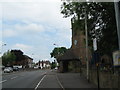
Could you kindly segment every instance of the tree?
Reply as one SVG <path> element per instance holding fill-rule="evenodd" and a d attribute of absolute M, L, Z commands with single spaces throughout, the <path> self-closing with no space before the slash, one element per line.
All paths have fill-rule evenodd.
<path fill-rule="evenodd" d="M 84 26 L 83 22 L 84 24 L 85 14 L 88 14 L 87 15 L 88 29 L 89 45 L 90 46 L 92 47 L 92 40 L 95 38 L 97 38 L 98 44 L 98 48 L 101 54 L 108 54 L 110 57 L 113 51 L 118 49 L 118 42 L 116 26 L 115 18 L 114 3 L 106 2 L 103 3 L 99 2 L 90 3 L 82 2 L 74 2 L 66 1 L 65 3 L 64 1 L 61 7 L 61 12 L 64 16 L 66 18 L 71 16 L 74 20 L 75 21 L 74 26 L 75 30 L 84 30 Z M 86 13 L 84 12 L 86 11 Z"/>
<path fill-rule="evenodd" d="M 50 52 L 51 58 L 53 58 L 51 57 L 57 58 L 65 53 L 67 49 L 64 47 L 57 47 L 59 48 L 54 48 L 51 53 Z"/>
<path fill-rule="evenodd" d="M 11 52 L 8 50 L 7 52 L 3 54 L 2 59 L 2 63 L 4 66 L 8 66 L 13 65 L 11 64 L 15 61 L 16 57 L 15 54 Z"/>
<path fill-rule="evenodd" d="M 54 62 L 51 63 L 51 69 L 54 69 L 57 65 L 54 59 Z"/>

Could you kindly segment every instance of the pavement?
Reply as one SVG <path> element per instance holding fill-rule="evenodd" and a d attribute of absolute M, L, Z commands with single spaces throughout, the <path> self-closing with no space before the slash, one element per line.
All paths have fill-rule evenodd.
<path fill-rule="evenodd" d="M 96 89 L 97 89 L 97 86 L 87 81 L 87 79 L 79 73 L 59 73 L 55 70 L 52 70 L 47 72 L 45 77 L 42 81 L 38 88 L 50 88 L 57 89 L 55 88 L 59 89 L 62 88 L 62 90 L 66 90 L 71 89 L 69 90 L 74 89 L 72 90 L 77 89 L 79 90 L 84 89 L 93 89 L 91 90 Z"/>
<path fill-rule="evenodd" d="M 93 84 L 87 81 L 85 77 L 81 76 L 80 75 L 76 73 L 77 74 L 73 73 L 67 73 L 65 74 L 59 74 L 58 77 L 60 81 L 64 88 L 95 88 L 97 87 Z"/>

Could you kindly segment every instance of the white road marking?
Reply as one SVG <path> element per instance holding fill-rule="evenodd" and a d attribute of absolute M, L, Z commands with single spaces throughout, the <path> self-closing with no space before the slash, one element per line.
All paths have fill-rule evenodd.
<path fill-rule="evenodd" d="M 15 77 L 10 78 L 13 79 L 14 79 L 18 77 L 19 76 L 15 76 Z"/>
<path fill-rule="evenodd" d="M 26 75 L 21 75 L 22 77 Z"/>
<path fill-rule="evenodd" d="M 58 75 L 55 75 L 58 82 L 60 86 L 63 90 L 65 90 L 65 89 L 59 80 L 57 76 Z"/>
<path fill-rule="evenodd" d="M 35 90 L 36 90 L 43 80 L 46 76 L 45 74 L 44 76 L 39 82 L 35 88 Z"/>
<path fill-rule="evenodd" d="M 6 82 L 8 80 L 2 80 L 4 81 L 0 81 L 0 83 Z"/>

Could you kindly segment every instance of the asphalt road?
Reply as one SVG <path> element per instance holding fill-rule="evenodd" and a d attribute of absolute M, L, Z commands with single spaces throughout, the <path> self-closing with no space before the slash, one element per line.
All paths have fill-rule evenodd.
<path fill-rule="evenodd" d="M 2 81 L 0 81 L 1 84 L 2 82 L 2 88 L 32 88 L 36 89 L 41 86 L 40 85 L 40 84 L 45 77 L 47 77 L 46 74 L 48 72 L 50 72 L 50 70 L 34 70 L 32 71 L 26 71 L 22 72 L 12 73 L 7 75 L 3 75 L 2 77 Z M 45 89 L 45 87 L 46 87 L 43 83 Z M 56 85 L 54 86 L 58 86 L 60 85 Z"/>

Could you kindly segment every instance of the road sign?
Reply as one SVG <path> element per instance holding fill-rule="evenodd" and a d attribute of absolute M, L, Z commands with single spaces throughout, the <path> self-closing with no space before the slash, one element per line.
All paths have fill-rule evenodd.
<path fill-rule="evenodd" d="M 97 39 L 95 37 L 93 40 L 93 48 L 95 52 L 97 49 Z"/>
<path fill-rule="evenodd" d="M 114 66 L 120 66 L 120 50 L 118 51 L 113 52 L 113 62 Z"/>

